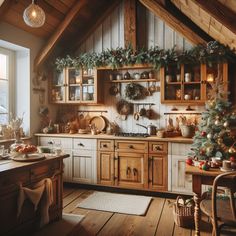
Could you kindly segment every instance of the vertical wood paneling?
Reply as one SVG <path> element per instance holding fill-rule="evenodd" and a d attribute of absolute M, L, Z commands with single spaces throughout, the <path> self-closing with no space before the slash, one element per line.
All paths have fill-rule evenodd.
<path fill-rule="evenodd" d="M 146 11 L 147 23 L 147 47 L 149 48 L 154 47 L 154 35 L 155 37 L 154 30 L 154 14 L 152 12 Z"/>
<path fill-rule="evenodd" d="M 103 45 L 101 44 L 103 43 L 102 40 L 102 25 L 100 25 L 96 30 L 93 35 L 93 37 L 94 43 L 93 41 L 94 48 L 94 52 L 100 53 L 101 52 L 102 52 Z"/>
<path fill-rule="evenodd" d="M 119 33 L 120 35 L 119 28 L 119 20 L 118 22 L 119 16 L 119 10 L 117 7 L 112 14 L 111 17 L 111 47 L 113 48 L 117 48 L 119 45 Z"/>
<path fill-rule="evenodd" d="M 119 8 L 119 37 L 120 45 L 118 46 L 123 47 L 124 47 L 124 2 L 122 1 L 118 8 Z"/>
<path fill-rule="evenodd" d="M 111 47 L 111 37 L 112 39 L 111 34 L 111 17 L 106 17 L 108 18 L 104 21 L 103 26 L 103 50 L 110 49 Z"/>
<path fill-rule="evenodd" d="M 164 47 L 164 22 L 159 19 L 160 18 L 155 17 L 154 20 L 154 28 L 155 42 L 155 46 L 157 46 L 157 45 L 162 48 Z"/>

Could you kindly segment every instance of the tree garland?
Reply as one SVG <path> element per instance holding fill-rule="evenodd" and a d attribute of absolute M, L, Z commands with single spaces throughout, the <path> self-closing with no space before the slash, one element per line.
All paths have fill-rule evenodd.
<path fill-rule="evenodd" d="M 134 51 L 131 46 L 124 48 L 119 47 L 115 49 L 108 49 L 100 53 L 85 53 L 80 55 L 76 57 L 72 57 L 68 55 L 64 58 L 57 58 L 55 62 L 56 70 L 60 72 L 66 67 L 73 67 L 77 69 L 83 68 L 88 69 L 96 67 L 100 67 L 107 66 L 116 69 L 123 66 L 127 65 L 142 64 L 148 64 L 153 65 L 153 69 L 160 69 L 161 67 L 165 67 L 172 64 L 177 64 L 178 67 L 181 64 L 197 64 L 201 63 L 208 64 L 210 67 L 214 63 L 230 61 L 236 61 L 236 57 L 235 50 L 231 50 L 228 46 L 223 45 L 216 41 L 210 41 L 206 46 L 198 45 L 189 50 L 177 51 L 175 46 L 171 49 L 161 49 L 157 46 L 151 48 L 147 50 L 142 49 L 138 51 Z"/>

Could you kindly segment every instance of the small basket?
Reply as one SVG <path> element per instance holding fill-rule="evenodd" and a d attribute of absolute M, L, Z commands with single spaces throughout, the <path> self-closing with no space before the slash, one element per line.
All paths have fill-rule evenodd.
<path fill-rule="evenodd" d="M 181 199 L 183 202 L 183 203 L 185 202 L 183 198 L 180 196 L 178 196 L 174 205 L 173 206 L 173 213 L 175 224 L 181 227 L 183 227 L 190 228 L 194 226 L 194 204 L 193 204 L 189 206 L 184 204 L 181 204 L 180 201 Z"/>

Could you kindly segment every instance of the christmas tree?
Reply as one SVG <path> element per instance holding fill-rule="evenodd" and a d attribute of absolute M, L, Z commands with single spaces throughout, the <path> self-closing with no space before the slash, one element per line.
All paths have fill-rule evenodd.
<path fill-rule="evenodd" d="M 206 110 L 202 114 L 202 118 L 198 126 L 198 132 L 197 130 L 193 139 L 193 143 L 191 148 L 192 152 L 190 155 L 196 159 L 201 160 L 208 160 L 212 157 L 218 157 L 222 159 L 229 159 L 230 156 L 236 156 L 235 141 L 235 137 L 231 129 L 233 125 L 235 125 L 236 118 L 236 114 L 232 111 L 232 107 L 230 102 L 225 98 L 225 94 L 223 94 L 223 87 L 222 76 L 218 67 L 218 75 L 213 84 L 210 93 L 210 99 L 206 103 Z"/>

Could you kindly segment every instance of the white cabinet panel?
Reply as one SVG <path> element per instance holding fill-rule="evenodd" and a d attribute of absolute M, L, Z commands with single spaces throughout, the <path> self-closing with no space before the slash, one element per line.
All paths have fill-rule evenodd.
<path fill-rule="evenodd" d="M 73 141 L 73 149 L 76 150 L 96 150 L 96 139 L 88 139 L 78 138 L 74 138 Z"/>
<path fill-rule="evenodd" d="M 61 145 L 61 148 L 64 149 L 72 149 L 72 138 L 67 138 L 51 137 L 39 137 L 39 145 L 44 146 L 49 146 L 51 147 Z"/>
<path fill-rule="evenodd" d="M 72 180 L 73 182 L 86 183 L 95 183 L 97 182 L 96 159 L 96 153 L 95 151 L 91 151 L 85 150 L 87 151 L 79 151 L 73 152 L 72 157 Z"/>

